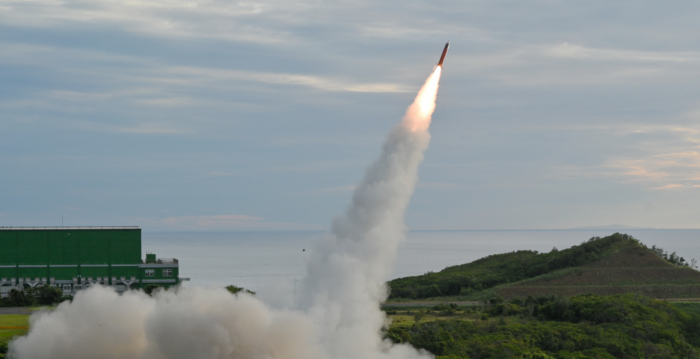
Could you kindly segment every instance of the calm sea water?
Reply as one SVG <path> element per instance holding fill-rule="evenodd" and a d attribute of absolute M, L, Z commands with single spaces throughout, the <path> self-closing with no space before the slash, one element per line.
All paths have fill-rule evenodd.
<path fill-rule="evenodd" d="M 180 260 L 180 276 L 192 279 L 184 285 L 191 286 L 224 286 L 233 284 L 254 290 L 260 290 L 280 283 L 289 284 L 303 277 L 306 261 L 313 242 L 320 238 L 323 232 L 309 231 L 240 232 L 151 232 L 143 231 L 143 251 L 155 253 L 160 257 L 174 257 Z M 548 252 L 554 247 L 561 249 L 576 245 L 594 236 L 607 236 L 617 231 L 631 235 L 649 246 L 655 244 L 670 252 L 674 251 L 688 260 L 692 258 L 700 259 L 700 230 L 636 229 L 615 230 L 588 229 L 584 230 L 554 230 L 416 231 L 409 232 L 406 240 L 399 250 L 392 278 L 422 274 L 431 271 L 439 271 L 446 267 L 466 263 L 489 255 L 527 249 Z"/>

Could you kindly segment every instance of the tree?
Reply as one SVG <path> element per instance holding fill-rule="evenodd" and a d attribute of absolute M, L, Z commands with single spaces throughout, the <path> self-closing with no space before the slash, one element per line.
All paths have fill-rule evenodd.
<path fill-rule="evenodd" d="M 55 287 L 45 284 L 46 285 L 34 287 L 27 290 L 28 295 L 33 296 L 37 304 L 44 305 L 51 305 L 55 303 L 59 303 L 63 295 L 62 291 Z"/>
<path fill-rule="evenodd" d="M 225 287 L 229 292 L 233 294 L 237 294 L 239 292 L 244 291 L 250 294 L 255 295 L 256 293 L 252 291 L 246 289 L 242 287 L 238 287 L 234 285 L 230 285 L 226 287 Z"/>
<path fill-rule="evenodd" d="M 149 284 L 144 288 L 144 292 L 149 295 L 151 295 L 157 290 L 161 288 L 162 287 L 156 284 Z"/>
<path fill-rule="evenodd" d="M 24 306 L 29 306 L 34 304 L 33 297 L 25 294 L 25 291 L 21 291 L 16 289 L 12 289 L 9 294 L 9 296 L 7 299 L 8 304 L 19 307 Z"/>
<path fill-rule="evenodd" d="M 664 259 L 667 255 L 667 254 L 662 248 L 658 247 L 655 245 L 653 245 L 651 249 L 652 253 L 653 252 Z"/>

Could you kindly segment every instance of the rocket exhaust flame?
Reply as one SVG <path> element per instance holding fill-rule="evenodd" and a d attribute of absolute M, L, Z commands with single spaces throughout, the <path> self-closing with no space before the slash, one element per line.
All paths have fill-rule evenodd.
<path fill-rule="evenodd" d="M 402 123 L 410 128 L 414 131 L 426 131 L 430 125 L 432 113 L 434 112 L 436 105 L 435 103 L 442 70 L 442 66 L 437 66 L 428 78 L 416 97 L 413 104 L 408 109 Z"/>
<path fill-rule="evenodd" d="M 389 132 L 380 156 L 367 170 L 345 214 L 334 220 L 331 233 L 312 250 L 296 310 L 274 309 L 248 294 L 231 295 L 224 289 L 184 288 L 156 293 L 152 298 L 140 291 L 129 291 L 120 296 L 111 289 L 98 286 L 79 292 L 72 303 L 64 302 L 51 312 L 33 314 L 29 334 L 10 343 L 9 356 L 16 359 L 63 358 L 158 359 L 200 358 L 205 359 L 429 359 L 433 356 L 404 344 L 394 345 L 381 339 L 380 332 L 386 319 L 379 305 L 388 295 L 386 286 L 399 244 L 404 238 L 403 215 L 416 185 L 418 168 L 430 139 L 428 130 L 434 108 L 442 66 L 436 66 L 408 109 L 402 121 Z"/>

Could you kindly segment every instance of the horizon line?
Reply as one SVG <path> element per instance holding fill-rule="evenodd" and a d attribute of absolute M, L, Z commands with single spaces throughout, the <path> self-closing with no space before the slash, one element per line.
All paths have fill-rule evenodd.
<path fill-rule="evenodd" d="M 574 231 L 578 230 L 583 231 L 602 230 L 618 232 L 628 230 L 700 230 L 700 228 L 674 228 L 652 227 L 629 227 L 621 228 L 587 227 L 577 227 L 573 228 L 551 228 L 509 229 L 408 229 L 407 232 L 446 232 L 489 231 Z M 142 232 L 327 232 L 331 229 L 171 229 L 150 229 L 142 228 Z"/>

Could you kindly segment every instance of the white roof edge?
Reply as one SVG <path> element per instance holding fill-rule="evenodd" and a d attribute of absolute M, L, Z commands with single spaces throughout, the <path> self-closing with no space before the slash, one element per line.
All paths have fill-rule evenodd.
<path fill-rule="evenodd" d="M 141 229 L 141 226 L 78 226 L 76 227 L 0 227 L 0 230 L 99 230 L 122 229 Z"/>

